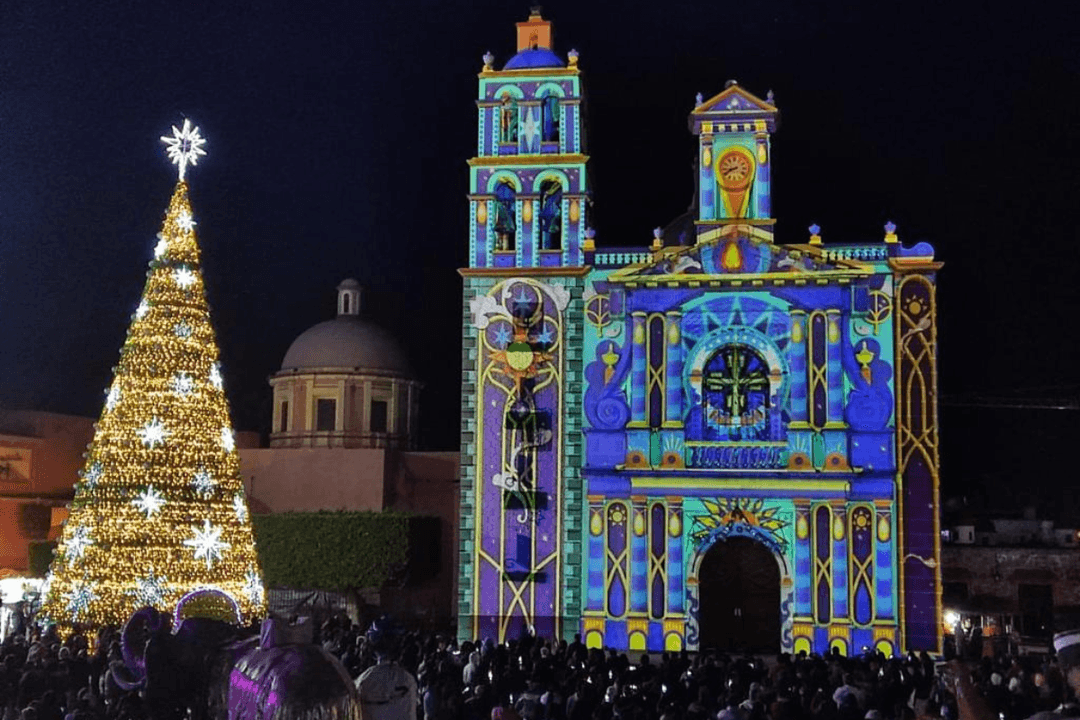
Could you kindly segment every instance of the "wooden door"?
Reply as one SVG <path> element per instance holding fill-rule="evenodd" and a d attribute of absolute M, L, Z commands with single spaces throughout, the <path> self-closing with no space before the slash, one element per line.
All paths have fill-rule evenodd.
<path fill-rule="evenodd" d="M 748 538 L 736 537 L 714 543 L 700 563 L 698 576 L 699 598 L 699 645 L 702 649 L 713 647 L 726 651 L 769 653 L 777 652 L 780 645 L 780 578 L 779 567 L 771 551 L 760 543 Z"/>

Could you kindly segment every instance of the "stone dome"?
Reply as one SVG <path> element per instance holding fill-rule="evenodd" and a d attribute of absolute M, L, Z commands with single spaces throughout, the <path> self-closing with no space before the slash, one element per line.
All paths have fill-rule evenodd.
<path fill-rule="evenodd" d="M 353 317 L 346 316 L 320 323 L 301 334 L 292 344 L 286 353 L 282 365 L 282 370 L 328 367 L 347 368 L 357 368 L 411 375 L 409 364 L 404 353 L 396 341 L 388 332 L 373 324 Z"/>
<path fill-rule="evenodd" d="M 297 337 L 287 351 L 282 362 L 282 371 L 319 368 L 345 368 L 385 372 L 412 377 L 412 373 L 406 354 L 392 335 L 382 328 L 359 317 L 359 302 L 360 286 L 355 280 L 347 279 L 338 286 L 339 300 L 337 318 L 316 324 Z"/>

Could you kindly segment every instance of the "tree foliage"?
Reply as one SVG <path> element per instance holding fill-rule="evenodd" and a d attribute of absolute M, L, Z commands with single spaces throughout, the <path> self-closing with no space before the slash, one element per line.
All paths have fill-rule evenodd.
<path fill-rule="evenodd" d="M 362 588 L 375 588 L 402 581 L 410 566 L 415 565 L 413 556 L 423 548 L 433 519 L 395 512 L 361 512 L 324 511 L 307 513 L 286 513 L 252 516 L 257 549 L 266 587 L 285 587 L 302 590 L 343 591 Z"/>

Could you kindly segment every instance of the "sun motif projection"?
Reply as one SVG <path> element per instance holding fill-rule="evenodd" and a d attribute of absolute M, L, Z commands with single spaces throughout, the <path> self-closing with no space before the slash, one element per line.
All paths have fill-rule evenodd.
<path fill-rule="evenodd" d="M 265 614 L 265 598 L 241 477 L 213 328 L 205 295 L 187 183 L 182 180 L 176 185 L 150 266 L 143 295 L 131 323 L 73 501 L 71 514 L 63 529 L 47 581 L 42 612 L 68 633 L 75 625 L 92 628 L 123 623 L 135 608 L 148 604 L 170 612 L 185 595 L 200 588 L 219 589 L 234 599 L 245 621 Z M 186 123 L 168 152 L 181 169 L 204 153 L 198 131 Z"/>
<path fill-rule="evenodd" d="M 718 498 L 714 499 L 702 498 L 701 502 L 708 514 L 692 515 L 693 524 L 690 535 L 698 546 L 733 535 L 753 536 L 771 549 L 778 552 L 786 548 L 787 542 L 782 532 L 789 523 L 781 516 L 779 505 L 766 506 L 762 499 L 729 498 Z"/>

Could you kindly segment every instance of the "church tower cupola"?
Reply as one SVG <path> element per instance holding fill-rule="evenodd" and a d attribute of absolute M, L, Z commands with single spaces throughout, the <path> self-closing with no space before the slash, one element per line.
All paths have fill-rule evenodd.
<path fill-rule="evenodd" d="M 705 100 L 699 92 L 689 119 L 690 131 L 699 137 L 697 243 L 710 242 L 735 230 L 772 243 L 774 223 L 771 205 L 771 135 L 777 128 L 779 114 L 771 90 L 764 100 L 746 91 L 735 80 L 729 80 L 721 93 Z"/>
<path fill-rule="evenodd" d="M 563 57 L 554 50 L 552 23 L 543 18 L 535 7 L 527 20 L 516 24 L 516 53 L 499 67 L 494 54 L 486 52 L 479 75 L 477 152 L 470 161 L 470 229 L 469 266 L 475 268 L 529 268 L 580 267 L 584 262 L 585 207 L 588 190 L 581 109 L 582 95 L 578 53 L 572 50 Z"/>
<path fill-rule="evenodd" d="M 552 49 L 552 24 L 541 17 L 541 8 L 537 6 L 530 9 L 530 16 L 527 21 L 517 23 L 517 51 L 544 49 Z"/>
<path fill-rule="evenodd" d="M 337 286 L 338 294 L 338 302 L 337 306 L 338 316 L 358 316 L 360 309 L 360 302 L 361 286 L 355 279 L 349 278 L 344 280 Z"/>

